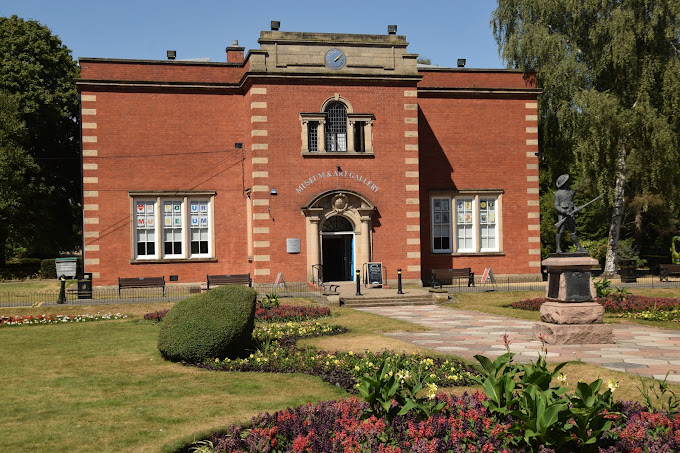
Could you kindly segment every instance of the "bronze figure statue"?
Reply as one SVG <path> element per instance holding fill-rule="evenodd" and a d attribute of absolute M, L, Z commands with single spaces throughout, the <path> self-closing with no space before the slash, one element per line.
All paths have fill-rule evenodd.
<path fill-rule="evenodd" d="M 601 198 L 605 194 L 602 194 L 582 206 L 575 207 L 574 202 L 574 193 L 570 188 L 569 174 L 564 174 L 559 176 L 556 182 L 557 190 L 554 194 L 554 205 L 555 209 L 558 213 L 558 221 L 555 225 L 557 229 L 556 240 L 556 253 L 562 253 L 561 246 L 561 237 L 567 225 L 571 234 L 572 240 L 576 246 L 578 252 L 584 252 L 586 251 L 580 244 L 576 230 L 576 224 L 574 219 L 574 215 L 590 204 Z"/>

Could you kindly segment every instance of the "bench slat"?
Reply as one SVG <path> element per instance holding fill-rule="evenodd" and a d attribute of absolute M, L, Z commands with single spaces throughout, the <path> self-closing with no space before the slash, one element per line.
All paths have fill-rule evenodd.
<path fill-rule="evenodd" d="M 659 264 L 660 281 L 668 281 L 668 276 L 673 275 L 680 274 L 680 264 Z"/>
<path fill-rule="evenodd" d="M 252 286 L 252 281 L 249 273 L 247 274 L 236 274 L 214 275 L 206 275 L 206 281 L 208 290 L 213 286 L 225 285 L 232 284 L 244 284 L 250 287 Z"/>
<path fill-rule="evenodd" d="M 151 277 L 129 278 L 119 278 L 119 297 L 120 299 L 122 289 L 133 288 L 140 288 L 161 287 L 163 290 L 163 296 L 165 296 L 165 282 L 164 277 Z"/>

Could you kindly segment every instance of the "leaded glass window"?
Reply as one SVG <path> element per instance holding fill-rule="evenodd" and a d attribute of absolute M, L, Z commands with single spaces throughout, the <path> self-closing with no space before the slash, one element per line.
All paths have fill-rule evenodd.
<path fill-rule="evenodd" d="M 473 230 L 474 226 L 473 217 L 473 199 L 456 199 L 456 222 L 457 252 L 465 252 L 474 251 L 474 241 Z"/>
<path fill-rule="evenodd" d="M 210 253 L 209 248 L 209 204 L 208 200 L 192 200 L 189 202 L 190 208 L 190 256 L 201 255 L 207 255 Z"/>
<path fill-rule="evenodd" d="M 498 250 L 497 240 L 496 215 L 496 199 L 480 199 L 479 204 L 479 211 L 480 239 L 481 243 L 480 246 L 482 251 L 493 251 Z"/>
<path fill-rule="evenodd" d="M 182 242 L 183 244 L 182 231 L 183 227 L 182 222 L 183 213 L 182 212 L 182 200 L 170 200 L 168 201 L 163 201 L 163 216 L 164 222 L 163 226 L 164 246 L 164 256 L 182 256 Z"/>
<path fill-rule="evenodd" d="M 451 216 L 450 199 L 446 198 L 434 198 L 432 202 L 433 249 L 434 252 L 451 252 Z"/>
<path fill-rule="evenodd" d="M 325 127 L 326 147 L 327 152 L 347 152 L 347 113 L 346 106 L 339 102 L 331 102 L 326 109 L 326 123 Z"/>

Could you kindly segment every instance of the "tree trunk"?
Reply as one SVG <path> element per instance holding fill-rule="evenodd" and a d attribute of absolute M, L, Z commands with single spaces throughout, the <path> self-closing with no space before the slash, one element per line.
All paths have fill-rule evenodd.
<path fill-rule="evenodd" d="M 626 146 L 622 143 L 620 146 L 616 166 L 616 183 L 614 197 L 614 204 L 610 223 L 608 243 L 604 272 L 604 276 L 611 276 L 615 274 L 617 270 L 617 264 L 618 244 L 624 208 L 625 183 L 626 165 Z"/>

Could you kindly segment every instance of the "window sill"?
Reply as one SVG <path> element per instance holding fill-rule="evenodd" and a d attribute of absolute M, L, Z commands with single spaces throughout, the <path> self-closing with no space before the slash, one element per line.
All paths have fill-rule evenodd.
<path fill-rule="evenodd" d="M 183 258 L 161 259 L 134 259 L 130 260 L 130 264 L 136 265 L 137 264 L 176 264 L 183 263 L 206 262 L 218 262 L 217 258 L 208 257 L 206 258 Z"/>
<path fill-rule="evenodd" d="M 431 252 L 432 255 L 437 256 L 449 256 L 458 257 L 481 256 L 505 256 L 505 252 L 501 251 L 496 252 L 487 251 L 483 252 L 457 252 L 453 253 L 449 252 Z"/>
<path fill-rule="evenodd" d="M 373 158 L 375 153 L 371 152 L 328 152 L 324 151 L 314 152 L 308 152 L 303 151 L 300 156 L 307 157 L 334 157 L 332 158 L 341 157 L 358 157 Z"/>

